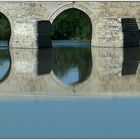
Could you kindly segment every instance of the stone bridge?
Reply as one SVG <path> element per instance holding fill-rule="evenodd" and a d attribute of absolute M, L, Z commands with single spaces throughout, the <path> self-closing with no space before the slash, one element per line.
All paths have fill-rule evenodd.
<path fill-rule="evenodd" d="M 72 96 L 118 96 L 133 95 L 139 96 L 140 85 L 139 64 L 140 57 L 139 56 L 140 52 L 139 48 L 135 48 L 135 46 L 139 46 L 139 39 L 135 41 L 134 37 L 135 38 L 139 37 L 140 19 L 140 2 L 70 2 L 28 2 L 12 2 L 0 1 L 0 12 L 2 13 L 9 19 L 11 27 L 10 50 L 11 58 L 12 62 L 11 66 L 11 70 L 8 77 L 0 84 L 1 95 L 46 95 L 55 96 L 59 95 Z M 40 21 L 49 21 L 52 23 L 55 18 L 63 11 L 70 8 L 76 8 L 86 13 L 89 17 L 91 21 L 92 26 L 92 30 L 91 49 L 92 54 L 93 66 L 91 74 L 88 79 L 84 82 L 80 84 L 73 86 L 69 86 L 65 85 L 58 80 L 55 75 L 51 71 L 49 74 L 38 76 L 36 71 L 38 63 L 37 59 L 38 47 L 38 43 L 37 39 L 38 35 L 37 28 L 37 23 Z M 125 36 L 125 27 L 127 26 L 132 29 L 132 36 Z M 128 46 L 130 43 L 131 48 L 125 48 L 125 42 Z M 128 75 L 123 73 L 123 71 L 127 71 L 131 71 Z M 132 70 L 132 66 L 136 66 L 135 70 Z M 126 38 L 130 41 L 127 43 Z M 133 48 L 131 45 L 135 45 Z M 127 70 L 122 70 L 125 68 Z"/>
<path fill-rule="evenodd" d="M 63 11 L 70 8 L 76 8 L 84 12 L 88 15 L 91 20 L 92 28 L 92 46 L 113 47 L 122 47 L 123 45 L 123 41 L 122 24 L 121 19 L 124 18 L 135 18 L 135 19 L 139 28 L 140 24 L 140 2 L 76 2 L 57 2 L 23 2 L 25 1 L 19 2 L 18 1 L 12 2 L 0 1 L 0 12 L 2 12 L 9 20 L 11 25 L 12 35 L 11 33 L 10 46 L 13 47 L 20 47 L 25 48 L 29 47 L 32 48 L 36 48 L 37 46 L 37 21 L 42 21 L 47 20 L 51 22 Z"/>

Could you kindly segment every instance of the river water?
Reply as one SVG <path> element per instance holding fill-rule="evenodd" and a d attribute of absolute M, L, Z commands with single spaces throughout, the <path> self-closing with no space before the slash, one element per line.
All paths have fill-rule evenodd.
<path fill-rule="evenodd" d="M 133 90 L 136 87 L 131 87 L 131 96 L 108 96 L 108 92 L 103 96 L 92 96 L 88 97 L 78 96 L 66 97 L 60 98 L 64 95 L 57 97 L 40 96 L 35 93 L 35 96 L 29 98 L 27 93 L 28 91 L 32 91 L 32 96 L 36 88 L 37 87 L 31 86 L 35 77 L 34 74 L 32 80 L 25 86 L 27 81 L 23 81 L 20 85 L 19 81 L 20 78 L 25 79 L 30 76 L 24 72 L 28 69 L 20 69 L 23 73 L 20 71 L 18 71 L 18 76 L 14 76 L 10 83 L 9 77 L 11 72 L 15 73 L 16 69 L 12 70 L 12 64 L 17 64 L 11 60 L 11 55 L 15 55 L 17 59 L 18 65 L 23 65 L 22 57 L 18 57 L 23 50 L 17 50 L 9 51 L 4 44 L 0 51 L 0 92 L 1 96 L 0 101 L 0 110 L 1 114 L 0 125 L 0 138 L 140 138 L 140 120 L 139 122 L 140 114 L 140 96 L 133 96 Z M 53 71 L 58 80 L 67 85 L 72 87 L 78 84 L 80 84 L 86 81 L 90 75 L 93 68 L 91 49 L 88 42 L 75 42 L 75 45 L 71 45 L 69 41 L 68 43 L 60 41 L 62 42 L 53 42 L 53 48 L 40 50 L 36 52 L 37 58 L 37 73 L 38 77 L 45 76 Z M 17 96 L 17 93 L 13 93 L 12 84 L 14 89 L 18 91 L 22 95 Z M 115 87 L 114 94 L 115 94 L 121 90 L 116 88 Z M 7 95 L 8 88 L 9 88 L 11 96 Z M 111 82 L 105 82 L 109 87 Z M 33 54 L 33 51 L 30 49 L 24 52 L 32 51 L 31 54 Z M 49 83 L 45 83 L 42 89 L 47 87 L 44 86 Z M 34 62 L 33 60 L 29 59 L 28 62 Z M 123 87 L 128 86 L 123 82 Z M 18 90 L 19 86 L 21 86 L 21 91 Z M 22 93 L 25 89 L 27 91 L 26 93 Z M 95 83 L 97 82 L 100 83 L 98 78 Z M 107 91 L 107 86 L 103 89 Z M 93 85 L 94 88 L 99 86 Z M 7 86 L 7 90 L 3 88 Z M 77 95 L 75 91 L 73 95 Z M 130 82 L 125 79 L 127 83 Z M 87 96 L 89 91 L 87 90 Z M 37 89 L 40 88 L 38 85 Z M 13 54 L 9 53 L 13 52 Z M 125 90 L 120 91 L 122 92 Z"/>
<path fill-rule="evenodd" d="M 44 70 L 41 70 L 47 68 L 45 67 L 50 67 L 59 80 L 68 85 L 72 85 L 83 81 L 87 79 L 90 74 L 92 67 L 92 61 L 90 45 L 90 41 L 74 40 L 72 41 L 53 41 L 53 48 L 51 49 L 45 50 L 46 52 L 39 50 L 38 53 L 38 65 L 39 74 Z M 2 81 L 5 77 L 9 71 L 11 65 L 10 65 L 12 61 L 10 56 L 8 48 L 7 43 L 6 41 L 1 41 L 0 44 L 0 80 Z M 47 63 L 44 63 L 45 65 L 42 64 L 42 61 Z"/>

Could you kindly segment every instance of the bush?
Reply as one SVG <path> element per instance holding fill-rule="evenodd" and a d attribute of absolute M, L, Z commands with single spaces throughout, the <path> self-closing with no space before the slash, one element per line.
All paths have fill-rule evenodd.
<path fill-rule="evenodd" d="M 53 23 L 54 34 L 52 38 L 55 40 L 72 39 L 91 39 L 91 32 L 92 32 L 90 19 L 89 18 L 85 13 L 77 9 L 72 8 L 67 10 L 66 10 L 59 14 L 56 18 Z"/>
<path fill-rule="evenodd" d="M 9 21 L 8 20 L 4 15 L 0 13 L 0 40 L 9 40 L 11 32 L 10 25 Z"/>

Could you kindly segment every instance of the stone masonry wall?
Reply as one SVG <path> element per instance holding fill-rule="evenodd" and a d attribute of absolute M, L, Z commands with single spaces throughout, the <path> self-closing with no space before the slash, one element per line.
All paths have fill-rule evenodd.
<path fill-rule="evenodd" d="M 61 12 L 66 9 L 74 7 L 79 9 L 85 12 L 91 19 L 93 28 L 92 39 L 92 45 L 95 46 L 109 46 L 122 47 L 123 43 L 122 27 L 121 22 L 121 18 L 135 18 L 137 21 L 139 28 L 140 26 L 140 2 L 74 2 L 76 3 L 70 2 L 9 2 L 0 1 L 0 12 L 1 12 L 6 15 L 9 19 L 11 24 L 12 30 L 11 42 L 10 43 L 11 47 L 22 47 L 26 48 L 28 47 L 30 48 L 37 47 L 36 42 L 37 34 L 36 25 L 37 21 L 44 20 L 49 20 L 52 22 L 55 17 Z"/>

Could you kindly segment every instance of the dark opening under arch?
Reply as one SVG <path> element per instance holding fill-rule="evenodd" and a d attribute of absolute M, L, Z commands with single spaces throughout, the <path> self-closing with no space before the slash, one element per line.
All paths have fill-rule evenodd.
<path fill-rule="evenodd" d="M 10 39 L 11 33 L 11 28 L 9 20 L 4 14 L 0 12 L 0 41 L 8 41 L 8 44 Z"/>
<path fill-rule="evenodd" d="M 58 15 L 55 19 L 52 24 L 53 26 L 54 33 L 52 37 L 53 40 L 65 40 L 76 39 L 87 40 L 91 40 L 92 30 L 92 24 L 89 16 L 84 12 L 78 9 L 74 8 L 70 8 L 70 9 L 65 10 Z"/>

